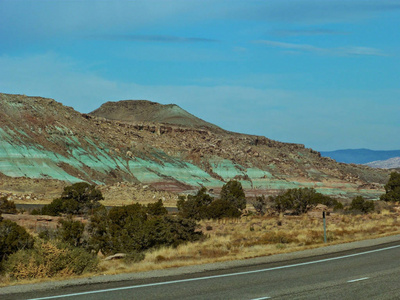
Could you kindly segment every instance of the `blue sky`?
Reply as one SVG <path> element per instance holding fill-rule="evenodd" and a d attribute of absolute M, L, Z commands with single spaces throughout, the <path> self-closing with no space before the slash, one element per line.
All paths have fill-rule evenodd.
<path fill-rule="evenodd" d="M 299 143 L 320 151 L 350 148 L 366 148 L 384 150 L 400 149 L 400 1 L 380 0 L 276 0 L 262 1 L 244 0 L 120 1 L 0 0 L 0 92 L 50 97 L 81 112 L 90 112 L 105 102 L 130 99 L 147 99 L 165 104 L 174 103 L 203 119 L 228 130 L 265 136 L 279 141 Z"/>

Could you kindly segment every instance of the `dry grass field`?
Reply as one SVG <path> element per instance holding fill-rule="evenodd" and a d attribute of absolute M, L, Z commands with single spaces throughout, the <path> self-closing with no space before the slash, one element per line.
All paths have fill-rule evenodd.
<path fill-rule="evenodd" d="M 198 228 L 205 233 L 205 238 L 200 241 L 181 245 L 176 248 L 170 247 L 155 249 L 146 252 L 145 259 L 137 263 L 130 263 L 123 260 L 101 260 L 98 272 L 94 274 L 88 274 L 84 276 L 90 276 L 102 274 L 113 274 L 129 272 L 136 272 L 175 267 L 265 256 L 302 250 L 366 239 L 378 238 L 389 235 L 400 234 L 400 204 L 387 204 L 379 201 L 376 206 L 376 212 L 364 215 L 356 215 L 343 212 L 328 212 L 326 218 L 328 243 L 324 244 L 322 211 L 315 210 L 301 216 L 275 215 L 258 216 L 254 215 L 246 216 L 236 219 L 210 220 L 201 221 Z M 27 283 L 28 281 L 15 282 L 5 277 L 0 277 L 0 286 L 5 285 Z M 30 232 L 34 232 L 34 227 L 25 226 Z M 28 282 L 42 281 L 47 279 L 40 279 Z M 23 219 L 22 224 L 26 225 L 27 220 Z M 53 278 L 52 280 L 66 278 Z"/>
<path fill-rule="evenodd" d="M 101 273 L 111 274 L 125 272 L 136 272 L 182 266 L 256 257 L 296 251 L 366 239 L 371 239 L 389 235 L 400 234 L 400 217 L 398 206 L 387 206 L 378 212 L 366 215 L 355 215 L 340 213 L 329 213 L 326 218 L 327 230 L 327 244 L 324 243 L 322 212 L 314 212 L 301 216 L 249 216 L 238 219 L 230 219 L 215 221 L 210 220 L 200 222 L 200 228 L 208 237 L 202 241 L 182 245 L 175 248 L 161 248 L 147 252 L 144 260 L 134 264 L 126 264 L 122 261 L 103 261 L 100 265 Z"/>

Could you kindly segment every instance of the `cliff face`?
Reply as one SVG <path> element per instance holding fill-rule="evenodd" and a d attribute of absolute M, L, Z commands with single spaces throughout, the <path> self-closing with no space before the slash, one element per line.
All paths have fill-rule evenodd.
<path fill-rule="evenodd" d="M 84 180 L 94 183 L 107 183 L 126 182 L 147 184 L 161 190 L 180 191 L 194 190 L 202 186 L 217 190 L 230 179 L 240 180 L 249 195 L 271 194 L 283 189 L 301 187 L 313 187 L 324 193 L 339 196 L 351 196 L 357 193 L 372 198 L 382 193 L 381 184 L 388 179 L 388 172 L 363 166 L 340 164 L 328 158 L 322 158 L 318 152 L 306 148 L 302 145 L 277 142 L 263 137 L 239 134 L 228 132 L 201 120 L 173 105 L 164 106 L 152 103 L 117 102 L 105 110 L 100 109 L 90 115 L 83 115 L 50 99 L 17 95 L 0 94 L 0 171 L 4 176 L 0 178 L 21 177 L 44 179 L 56 179 L 71 182 Z M 129 112 L 126 105 L 136 110 L 133 117 L 128 113 L 123 116 L 121 112 Z M 171 122 L 176 116 L 179 111 L 179 121 Z M 138 119 L 141 107 L 143 108 L 142 117 Z M 151 106 L 158 106 L 156 110 Z M 111 120 L 118 118 L 124 120 Z"/>

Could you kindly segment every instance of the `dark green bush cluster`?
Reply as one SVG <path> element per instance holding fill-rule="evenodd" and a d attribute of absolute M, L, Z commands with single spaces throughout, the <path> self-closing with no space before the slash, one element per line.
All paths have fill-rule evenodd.
<path fill-rule="evenodd" d="M 246 207 L 246 198 L 241 183 L 236 181 L 230 181 L 222 187 L 219 199 L 215 199 L 208 194 L 205 187 L 201 188 L 195 195 L 188 195 L 185 199 L 182 195 L 177 202 L 177 207 L 179 211 L 179 215 L 185 218 L 198 220 L 205 219 L 218 219 L 226 217 L 238 217 L 241 215 L 241 211 Z"/>
<path fill-rule="evenodd" d="M 374 211 L 375 207 L 374 202 L 369 200 L 365 200 L 362 196 L 358 196 L 354 198 L 353 198 L 349 209 L 353 211 L 358 211 L 364 214 L 366 214 Z"/>
<path fill-rule="evenodd" d="M 318 204 L 323 204 L 333 208 L 338 209 L 343 208 L 342 204 L 336 200 L 330 197 L 317 192 L 312 188 L 299 188 L 297 189 L 290 189 L 283 193 L 279 195 L 275 196 L 270 196 L 269 199 L 273 204 L 274 208 L 279 212 L 283 212 L 287 210 L 293 211 L 291 212 L 297 215 L 305 213 L 316 206 Z"/>
<path fill-rule="evenodd" d="M 99 211 L 91 217 L 90 224 L 88 228 L 89 234 L 89 247 L 96 252 L 100 251 L 104 254 L 109 254 L 119 252 L 130 253 L 134 253 L 153 248 L 163 246 L 176 246 L 185 242 L 199 240 L 203 235 L 201 231 L 197 231 L 197 225 L 195 221 L 179 217 L 169 216 L 160 199 L 157 203 L 146 206 L 137 203 L 132 205 L 119 207 L 115 207 L 108 211 L 104 209 Z"/>
<path fill-rule="evenodd" d="M 20 226 L 13 222 L 6 220 L 0 220 L 0 251 L 3 269 L 13 278 L 20 279 L 39 278 L 59 276 L 68 276 L 94 270 L 98 264 L 97 255 L 99 250 L 106 255 L 124 251 L 127 255 L 123 261 L 130 263 L 144 259 L 144 250 L 164 246 L 177 246 L 185 242 L 200 240 L 203 236 L 203 232 L 196 230 L 198 226 L 194 220 L 186 219 L 179 216 L 169 216 L 161 200 L 146 206 L 138 204 L 112 208 L 108 211 L 103 207 L 98 208 L 92 216 L 89 225 L 85 226 L 81 221 L 75 220 L 70 216 L 59 221 L 58 229 L 42 231 L 36 241 Z"/>
<path fill-rule="evenodd" d="M 392 172 L 389 179 L 388 183 L 385 185 L 385 189 L 386 193 L 381 196 L 381 200 L 389 202 L 393 202 L 400 201 L 400 173 L 398 172 Z"/>
<path fill-rule="evenodd" d="M 8 214 L 16 214 L 17 212 L 17 210 L 14 202 L 12 201 L 7 200 L 7 198 L 5 195 L 4 197 L 0 197 L 0 215 L 1 213 Z"/>
<path fill-rule="evenodd" d="M 34 240 L 32 236 L 22 227 L 15 223 L 9 220 L 0 220 L 0 262 L 16 251 L 24 249 L 28 249 L 32 248 L 34 244 Z"/>
<path fill-rule="evenodd" d="M 246 200 L 244 191 L 240 182 L 232 180 L 227 183 L 222 187 L 220 195 L 220 199 L 223 200 L 227 201 L 232 204 L 232 206 L 240 210 L 242 210 L 246 208 Z"/>
<path fill-rule="evenodd" d="M 59 222 L 60 225 L 57 230 L 56 237 L 57 237 L 62 241 L 72 246 L 76 247 L 80 247 L 84 246 L 85 242 L 84 237 L 84 232 L 85 226 L 82 222 L 74 220 L 70 217 L 66 219 L 61 219 Z"/>
<path fill-rule="evenodd" d="M 79 182 L 81 183 L 76 183 L 70 186 L 65 187 L 63 192 L 60 198 L 54 199 L 50 204 L 46 205 L 42 208 L 41 213 L 45 215 L 57 216 L 63 214 L 70 214 L 74 215 L 90 213 L 102 206 L 99 201 L 104 199 L 101 191 L 97 190 L 94 185 L 91 185 L 85 182 Z"/>

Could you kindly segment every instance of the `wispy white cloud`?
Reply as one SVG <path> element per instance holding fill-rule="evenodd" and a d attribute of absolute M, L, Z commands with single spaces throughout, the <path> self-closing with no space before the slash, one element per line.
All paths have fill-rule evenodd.
<path fill-rule="evenodd" d="M 355 55 L 364 56 L 389 56 L 379 49 L 368 47 L 361 47 L 353 46 L 347 47 L 327 48 L 317 47 L 312 45 L 306 44 L 300 44 L 283 42 L 268 40 L 258 40 L 253 42 L 255 43 L 265 45 L 267 46 L 279 48 L 291 50 L 297 50 L 301 52 L 310 52 L 322 55 L 347 56 Z"/>
<path fill-rule="evenodd" d="M 313 52 L 323 52 L 326 50 L 325 49 L 312 46 L 313 45 L 301 44 L 289 43 L 276 41 L 268 40 L 258 40 L 253 42 L 256 42 L 254 43 L 275 47 L 287 49 L 304 50 L 302 51 Z"/>
<path fill-rule="evenodd" d="M 365 56 L 363 55 L 370 56 L 389 56 L 382 51 L 378 49 L 369 47 L 346 47 L 344 48 L 338 48 L 337 51 L 344 51 L 342 52 L 348 55 L 356 55 Z"/>
<path fill-rule="evenodd" d="M 272 34 L 280 36 L 307 36 L 336 35 L 343 35 L 350 34 L 347 32 L 328 29 L 318 28 L 314 28 L 316 29 L 294 29 L 276 30 L 272 31 Z"/>
<path fill-rule="evenodd" d="M 204 42 L 208 43 L 219 42 L 218 40 L 214 39 L 194 37 L 182 37 L 178 36 L 160 35 L 122 35 L 116 34 L 114 35 L 100 35 L 96 36 L 96 35 L 87 37 L 90 39 L 94 39 L 117 40 L 129 41 L 144 42 L 152 42 L 173 43 L 204 43 Z"/>

